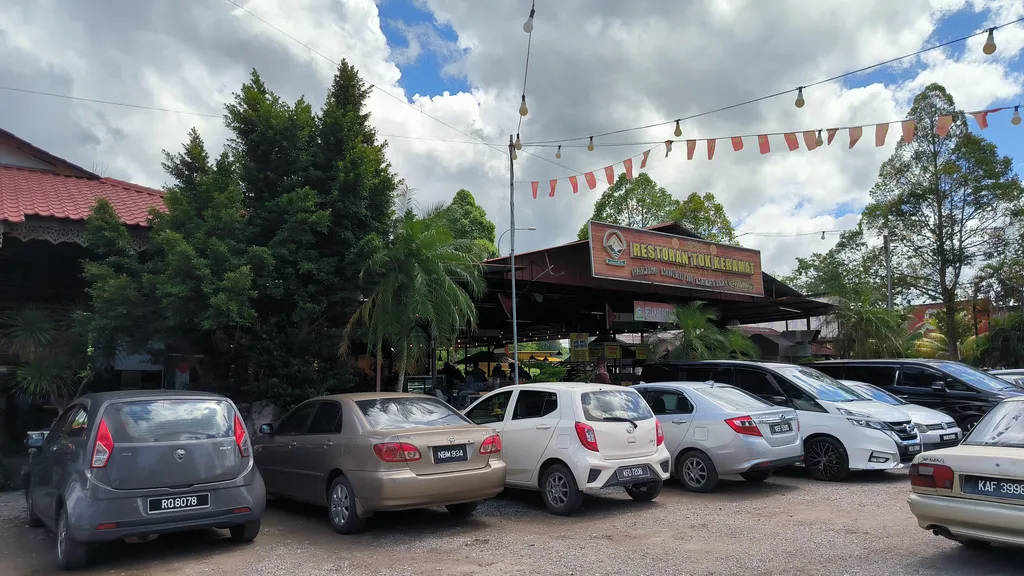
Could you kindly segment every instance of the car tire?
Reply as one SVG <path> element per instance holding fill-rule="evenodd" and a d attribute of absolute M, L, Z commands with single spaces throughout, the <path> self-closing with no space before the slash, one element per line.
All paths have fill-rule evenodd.
<path fill-rule="evenodd" d="M 970 433 L 980 420 L 980 418 L 975 416 L 976 417 L 969 417 L 965 419 L 961 422 L 960 426 L 962 430 L 962 434 L 965 436 Z"/>
<path fill-rule="evenodd" d="M 750 483 L 761 483 L 765 481 L 773 475 L 774 470 L 762 470 L 758 471 L 750 471 L 739 474 L 744 480 Z"/>
<path fill-rule="evenodd" d="M 626 493 L 635 501 L 646 502 L 652 501 L 660 495 L 663 487 L 663 482 L 660 478 L 653 481 L 640 484 L 626 485 L 625 488 Z"/>
<path fill-rule="evenodd" d="M 230 527 L 229 531 L 232 541 L 239 543 L 251 543 L 256 539 L 260 531 L 261 525 L 261 521 L 258 519 L 246 522 L 246 523 Z"/>
<path fill-rule="evenodd" d="M 27 524 L 28 526 L 34 528 L 43 526 L 43 521 L 35 512 L 33 508 L 33 500 L 29 494 L 28 487 L 25 488 L 25 502 L 27 513 L 26 512 Z"/>
<path fill-rule="evenodd" d="M 561 464 L 553 464 L 545 469 L 542 475 L 540 486 L 543 501 L 550 513 L 562 516 L 567 516 L 577 512 L 582 505 L 583 493 L 578 487 L 574 476 L 567 466 Z"/>
<path fill-rule="evenodd" d="M 454 504 L 445 506 L 446 510 L 452 515 L 456 517 L 463 518 L 471 516 L 474 513 L 478 506 L 478 502 L 468 502 L 466 503 Z"/>
<path fill-rule="evenodd" d="M 692 492 L 703 493 L 711 492 L 717 485 L 719 480 L 717 470 L 710 458 L 702 452 L 696 450 L 692 450 L 679 456 L 676 469 L 676 474 L 685 489 Z"/>
<path fill-rule="evenodd" d="M 353 488 L 345 476 L 338 476 L 332 483 L 328 493 L 328 516 L 332 529 L 341 534 L 352 534 L 360 532 L 365 529 L 366 520 L 358 515 Z"/>
<path fill-rule="evenodd" d="M 57 565 L 60 570 L 75 570 L 83 568 L 87 564 L 89 548 L 87 544 L 72 540 L 69 533 L 69 523 L 66 508 L 62 506 L 58 516 L 56 540 L 57 550 Z"/>
<path fill-rule="evenodd" d="M 844 480 L 850 473 L 848 453 L 842 443 L 832 437 L 819 437 L 813 439 L 806 444 L 804 462 L 812 477 L 817 480 L 835 482 Z"/>

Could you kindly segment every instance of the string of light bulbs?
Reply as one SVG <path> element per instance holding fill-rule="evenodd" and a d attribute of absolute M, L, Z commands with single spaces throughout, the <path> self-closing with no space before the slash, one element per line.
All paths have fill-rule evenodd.
<path fill-rule="evenodd" d="M 528 146 L 557 145 L 580 141 L 588 142 L 588 150 L 594 150 L 594 139 L 608 136 L 654 128 L 674 124 L 673 136 L 679 139 L 682 135 L 682 122 L 753 104 L 788 94 L 796 93 L 794 104 L 798 109 L 805 106 L 804 89 L 832 82 L 894 63 L 971 39 L 980 35 L 988 34 L 982 50 L 985 55 L 991 55 L 996 52 L 995 31 L 1002 28 L 1024 22 L 1024 16 L 1015 20 L 993 26 L 971 34 L 924 48 L 920 50 L 800 86 L 714 109 L 660 122 L 577 137 L 543 140 L 523 143 Z"/>
<path fill-rule="evenodd" d="M 524 70 L 523 85 L 521 93 L 521 104 L 518 110 L 519 116 L 514 143 L 510 153 L 513 160 L 517 159 L 517 151 L 521 151 L 523 147 L 520 135 L 523 119 L 527 116 L 529 111 L 526 100 L 526 92 L 529 74 L 530 56 L 532 44 L 532 34 L 534 27 L 534 20 L 536 12 L 535 5 L 535 1 L 532 1 L 529 15 L 523 26 L 523 30 L 528 35 Z M 556 157 L 560 158 L 560 154 Z"/>

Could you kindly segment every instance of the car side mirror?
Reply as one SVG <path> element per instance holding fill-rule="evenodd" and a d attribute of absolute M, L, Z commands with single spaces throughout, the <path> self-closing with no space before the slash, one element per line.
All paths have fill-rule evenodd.
<path fill-rule="evenodd" d="M 273 424 L 269 423 L 265 423 L 260 425 L 258 431 L 261 434 L 270 436 L 274 434 L 274 428 Z"/>
<path fill-rule="evenodd" d="M 931 385 L 931 389 L 934 391 L 946 391 L 946 386 L 944 381 L 936 381 Z"/>
<path fill-rule="evenodd" d="M 30 433 L 27 437 L 25 441 L 25 445 L 30 449 L 34 449 L 38 448 L 42 446 L 46 435 L 39 433 Z"/>
<path fill-rule="evenodd" d="M 769 396 L 767 399 L 772 403 L 777 405 L 789 407 L 791 404 L 788 398 L 784 396 Z"/>

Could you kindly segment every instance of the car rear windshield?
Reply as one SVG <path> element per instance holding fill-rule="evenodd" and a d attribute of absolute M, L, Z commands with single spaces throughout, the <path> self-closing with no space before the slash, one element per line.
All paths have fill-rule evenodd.
<path fill-rule="evenodd" d="M 771 408 L 774 406 L 738 388 L 725 385 L 717 385 L 713 387 L 701 388 L 698 392 L 726 411 L 744 412 L 762 410 Z"/>
<path fill-rule="evenodd" d="M 584 415 L 587 420 L 591 421 L 628 420 L 635 421 L 653 418 L 653 414 L 645 401 L 636 391 L 624 389 L 622 390 L 607 390 L 582 393 L 581 399 Z"/>
<path fill-rule="evenodd" d="M 224 438 L 233 436 L 233 413 L 229 403 L 221 400 L 191 399 L 169 399 L 122 402 L 109 405 L 104 412 L 104 419 L 115 443 L 162 442 Z"/>
<path fill-rule="evenodd" d="M 963 442 L 964 445 L 994 446 L 1024 448 L 1024 402 L 1016 401 L 1004 401 L 997 405 L 980 421 Z"/>
<path fill-rule="evenodd" d="M 459 426 L 473 423 L 444 402 L 431 398 L 378 398 L 380 399 L 361 400 L 356 403 L 371 427 L 376 430 L 403 429 L 425 427 Z"/>

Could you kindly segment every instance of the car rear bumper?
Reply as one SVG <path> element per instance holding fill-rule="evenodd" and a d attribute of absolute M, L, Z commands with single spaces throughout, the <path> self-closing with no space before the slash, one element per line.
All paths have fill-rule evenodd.
<path fill-rule="evenodd" d="M 736 434 L 732 441 L 725 445 L 713 450 L 705 450 L 712 459 L 719 474 L 735 474 L 745 472 L 749 470 L 768 470 L 801 462 L 803 457 L 803 442 L 799 438 L 792 444 L 780 446 L 770 446 L 763 437 Z"/>
<path fill-rule="evenodd" d="M 651 471 L 651 476 L 644 481 L 649 482 L 653 480 L 665 480 L 669 479 L 670 461 L 670 455 L 663 445 L 657 447 L 656 451 L 652 454 L 637 458 L 608 460 L 593 452 L 581 447 L 573 454 L 574 465 L 573 469 L 577 484 L 582 489 L 598 489 L 637 483 L 633 481 L 619 480 L 616 475 L 616 470 L 626 467 L 647 466 Z"/>
<path fill-rule="evenodd" d="M 380 472 L 367 472 L 351 471 L 346 473 L 354 491 L 359 515 L 363 516 L 380 511 L 392 511 L 453 504 L 483 500 L 494 497 L 504 489 L 506 474 L 506 466 L 503 460 L 491 460 L 487 466 L 474 470 L 419 476 L 408 470 Z"/>
<path fill-rule="evenodd" d="M 945 528 L 955 538 L 982 540 L 988 542 L 1024 546 L 1024 506 L 944 496 L 911 493 L 908 498 L 908 504 L 920 527 L 929 530 Z"/>
<path fill-rule="evenodd" d="M 963 435 L 959 429 L 950 429 L 952 430 L 931 431 L 920 433 L 920 436 L 923 447 L 923 451 L 929 451 L 958 446 L 963 437 Z M 940 437 L 956 433 L 956 439 L 943 441 Z"/>
<path fill-rule="evenodd" d="M 225 528 L 261 518 L 266 509 L 266 493 L 263 479 L 253 467 L 247 475 L 251 475 L 247 484 L 216 488 L 196 487 L 188 489 L 155 491 L 125 491 L 116 490 L 93 483 L 88 491 L 80 491 L 67 497 L 69 520 L 69 535 L 73 540 L 81 542 L 97 542 L 209 528 Z M 210 496 L 210 506 L 201 509 L 154 513 L 147 512 L 149 498 L 177 497 L 208 492 Z"/>

